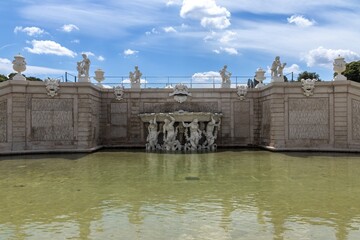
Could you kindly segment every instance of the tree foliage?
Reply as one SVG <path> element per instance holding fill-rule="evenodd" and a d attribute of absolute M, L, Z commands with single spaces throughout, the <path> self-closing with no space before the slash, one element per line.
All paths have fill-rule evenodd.
<path fill-rule="evenodd" d="M 356 82 L 360 82 L 360 61 L 353 61 L 355 62 L 351 62 L 347 64 L 346 65 L 346 69 L 342 74 L 347 77 L 348 80 L 351 80 Z"/>
<path fill-rule="evenodd" d="M 26 77 L 26 75 L 22 74 L 28 81 L 42 81 L 42 79 L 35 77 L 29 76 L 31 77 Z M 5 81 L 13 78 L 17 73 L 10 73 L 8 77 L 5 76 L 7 79 L 2 80 Z M 0 82 L 1 80 L 2 82 L 1 78 L 2 79 L 0 74 Z"/>
<path fill-rule="evenodd" d="M 309 72 L 305 71 L 301 73 L 300 73 L 297 78 L 297 81 L 301 81 L 301 79 L 318 79 L 316 80 L 320 81 L 319 73 L 318 75 L 316 72 Z"/>
<path fill-rule="evenodd" d="M 0 82 L 7 81 L 9 78 L 7 76 L 0 74 Z"/>

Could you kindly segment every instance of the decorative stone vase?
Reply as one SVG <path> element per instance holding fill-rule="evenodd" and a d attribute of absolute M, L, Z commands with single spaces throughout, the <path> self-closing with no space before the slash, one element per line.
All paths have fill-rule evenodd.
<path fill-rule="evenodd" d="M 94 79 L 99 83 L 97 84 L 99 87 L 103 87 L 102 83 L 101 82 L 105 79 L 104 76 L 104 71 L 102 69 L 98 69 L 95 71 L 95 75 Z"/>
<path fill-rule="evenodd" d="M 21 73 L 25 71 L 26 69 L 26 62 L 24 57 L 19 54 L 15 56 L 14 55 L 13 65 L 13 69 L 18 73 L 11 79 L 14 80 L 21 80 L 25 81 L 26 79 Z"/>
<path fill-rule="evenodd" d="M 348 79 L 344 76 L 345 75 L 340 74 L 346 70 L 346 63 L 344 59 L 344 58 L 339 55 L 338 57 L 334 59 L 333 65 L 333 69 L 335 73 L 337 73 L 338 74 L 334 77 L 334 81 L 344 81 Z"/>
<path fill-rule="evenodd" d="M 260 88 L 264 86 L 263 82 L 266 78 L 265 76 L 265 72 L 262 68 L 258 68 L 256 72 L 255 73 L 255 78 L 259 83 L 254 87 L 256 88 Z"/>

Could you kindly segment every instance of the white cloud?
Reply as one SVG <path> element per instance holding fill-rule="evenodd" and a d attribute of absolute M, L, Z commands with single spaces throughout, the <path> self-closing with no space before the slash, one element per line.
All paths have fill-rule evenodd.
<path fill-rule="evenodd" d="M 201 19 L 201 24 L 204 28 L 205 27 L 220 29 L 224 29 L 230 26 L 231 25 L 230 21 L 227 17 L 223 16 L 219 17 L 205 17 Z"/>
<path fill-rule="evenodd" d="M 220 87 L 221 81 L 221 77 L 219 72 L 213 71 L 209 71 L 207 72 L 202 72 L 196 73 L 192 75 L 192 87 L 195 88 L 197 87 L 204 88 Z"/>
<path fill-rule="evenodd" d="M 360 54 L 357 53 L 350 50 L 340 49 L 327 49 L 321 46 L 317 48 L 312 50 L 311 50 L 306 54 L 305 55 L 303 59 L 307 64 L 308 67 L 318 66 L 322 66 L 329 67 L 332 65 L 334 59 L 340 55 L 340 56 L 344 57 L 346 61 L 351 62 L 349 61 L 359 60 L 360 58 Z"/>
<path fill-rule="evenodd" d="M 291 66 L 287 67 L 285 67 L 283 71 L 285 73 L 283 74 L 292 73 L 297 74 L 301 72 L 300 66 L 296 64 L 292 64 Z"/>
<path fill-rule="evenodd" d="M 176 33 L 177 32 L 175 28 L 170 26 L 168 27 L 164 27 L 163 30 L 167 33 Z"/>
<path fill-rule="evenodd" d="M 75 30 L 79 30 L 79 27 L 75 26 L 77 25 L 71 24 L 66 24 L 62 26 L 61 29 L 62 31 L 67 32 L 71 32 Z"/>
<path fill-rule="evenodd" d="M 22 26 L 16 26 L 14 29 L 14 33 L 23 32 L 25 33 L 29 36 L 39 36 L 45 33 L 45 31 L 44 30 L 37 27 L 27 27 L 23 28 Z"/>
<path fill-rule="evenodd" d="M 32 48 L 26 47 L 25 48 L 28 52 L 36 54 L 49 54 L 53 55 L 64 56 L 75 57 L 77 54 L 67 48 L 62 46 L 58 43 L 50 40 L 32 40 L 30 43 L 32 44 Z"/>
<path fill-rule="evenodd" d="M 89 51 L 85 52 L 81 52 L 81 54 L 86 54 L 88 58 L 89 57 L 91 56 L 95 57 L 95 54 Z"/>
<path fill-rule="evenodd" d="M 230 26 L 230 22 L 229 18 L 231 14 L 225 7 L 218 6 L 214 0 L 184 0 L 180 12 L 180 16 L 183 18 L 200 19 L 202 27 L 207 27 L 211 28 L 222 29 L 226 28 Z"/>
<path fill-rule="evenodd" d="M 181 0 L 169 0 L 168 2 L 167 0 L 166 6 L 181 5 Z"/>
<path fill-rule="evenodd" d="M 125 79 L 121 82 L 124 84 L 130 84 L 131 83 L 130 79 Z M 140 79 L 140 83 L 143 84 L 148 83 L 148 81 L 144 79 Z"/>
<path fill-rule="evenodd" d="M 138 51 L 130 49 L 126 49 L 125 51 L 124 49 L 124 53 L 123 51 L 124 55 L 129 56 L 130 55 L 134 55 L 138 53 Z"/>
<path fill-rule="evenodd" d="M 152 28 L 152 30 L 150 31 L 148 31 L 144 34 L 148 35 L 155 34 L 159 34 L 159 32 L 155 29 L 157 28 Z"/>
<path fill-rule="evenodd" d="M 224 52 L 230 55 L 238 55 L 239 53 L 237 49 L 230 47 L 221 47 L 218 49 L 213 50 L 214 53 L 219 54 L 223 52 Z"/>
<path fill-rule="evenodd" d="M 88 51 L 87 52 L 83 52 L 80 54 L 86 54 L 88 58 L 89 57 L 94 57 L 95 58 L 99 61 L 105 61 L 105 58 L 102 56 L 98 56 L 92 52 Z"/>
<path fill-rule="evenodd" d="M 225 44 L 230 42 L 236 39 L 237 34 L 235 33 L 237 32 L 230 31 L 226 31 L 220 39 L 219 42 L 220 40 L 220 42 Z"/>
<path fill-rule="evenodd" d="M 80 40 L 79 39 L 75 39 L 70 42 L 73 43 L 79 44 L 80 42 Z"/>
<path fill-rule="evenodd" d="M 223 48 L 223 51 L 231 55 L 238 55 L 238 53 L 237 49 L 233 48 Z"/>
<path fill-rule="evenodd" d="M 12 64 L 12 62 L 8 59 L 4 58 L 0 58 L 0 64 Z"/>
<path fill-rule="evenodd" d="M 66 71 L 68 72 L 70 71 L 60 69 L 48 68 L 47 67 L 35 66 L 27 65 L 26 71 L 23 73 L 28 76 L 33 75 L 63 75 Z M 0 73 L 6 75 L 10 74 L 10 73 L 14 72 L 13 67 L 12 69 L 12 64 L 11 60 L 4 58 L 0 58 Z"/>
<path fill-rule="evenodd" d="M 205 83 L 211 81 L 220 81 L 221 79 L 220 73 L 215 71 L 209 71 L 207 72 L 202 72 L 196 73 L 192 75 L 192 80 L 197 82 L 200 83 Z"/>
<path fill-rule="evenodd" d="M 309 27 L 315 24 L 315 22 L 314 20 L 310 20 L 304 17 L 305 16 L 297 15 L 293 15 L 289 18 L 287 18 L 287 21 L 290 23 L 292 23 L 300 27 Z"/>

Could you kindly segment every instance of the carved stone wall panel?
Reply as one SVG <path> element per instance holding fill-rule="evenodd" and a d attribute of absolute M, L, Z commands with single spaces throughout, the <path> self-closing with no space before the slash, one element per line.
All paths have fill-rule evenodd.
<path fill-rule="evenodd" d="M 360 101 L 352 99 L 352 136 L 353 140 L 360 140 Z"/>
<path fill-rule="evenodd" d="M 111 128 L 109 134 L 110 138 L 125 138 L 127 137 L 128 127 L 128 105 L 125 101 L 125 103 L 111 103 L 110 108 L 110 120 Z"/>
<path fill-rule="evenodd" d="M 114 112 L 115 114 L 118 113 L 118 114 L 121 113 L 127 113 L 128 109 L 128 104 L 126 103 L 111 103 L 111 111 L 112 115 Z"/>
<path fill-rule="evenodd" d="M 71 99 L 32 99 L 32 111 L 72 111 L 73 107 L 73 100 Z"/>
<path fill-rule="evenodd" d="M 261 132 L 260 137 L 262 140 L 263 141 L 267 142 L 270 138 L 270 134 L 271 118 L 270 101 L 268 100 L 269 101 L 264 101 L 261 106 Z"/>
<path fill-rule="evenodd" d="M 74 134 L 73 107 L 73 99 L 32 99 L 31 126 L 31 136 L 32 140 L 40 141 L 44 141 L 73 140 Z"/>
<path fill-rule="evenodd" d="M 234 102 L 234 137 L 241 138 L 249 138 L 250 136 L 250 103 L 248 102 Z"/>
<path fill-rule="evenodd" d="M 218 112 L 218 102 L 203 102 L 199 103 L 195 102 L 185 102 L 181 103 L 175 102 L 171 102 L 169 103 L 144 103 L 143 107 L 144 111 L 144 113 L 159 113 L 163 112 L 164 113 L 177 111 L 182 110 L 190 112 Z"/>
<path fill-rule="evenodd" d="M 4 101 L 0 102 L 0 142 L 6 142 L 7 140 L 7 101 Z"/>
<path fill-rule="evenodd" d="M 289 115 L 289 139 L 297 140 L 304 139 L 318 139 L 325 140 L 329 139 L 329 102 L 328 98 L 314 98 L 312 99 L 289 99 Z"/>

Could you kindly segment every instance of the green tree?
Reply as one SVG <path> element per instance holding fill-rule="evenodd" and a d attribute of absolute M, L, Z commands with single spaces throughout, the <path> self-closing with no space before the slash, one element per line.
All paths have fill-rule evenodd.
<path fill-rule="evenodd" d="M 22 74 L 28 81 L 42 81 L 42 79 L 35 77 L 29 76 L 31 77 L 26 77 L 26 75 Z M 16 73 L 13 73 L 9 74 L 9 75 L 8 79 L 12 79 L 14 75 L 18 74 Z"/>
<path fill-rule="evenodd" d="M 8 79 L 8 77 L 4 75 L 0 74 L 0 82 L 7 81 Z"/>
<path fill-rule="evenodd" d="M 305 71 L 301 73 L 300 73 L 297 78 L 297 81 L 301 81 L 301 79 L 318 79 L 316 80 L 320 81 L 319 73 L 318 75 L 316 72 L 309 72 Z"/>
<path fill-rule="evenodd" d="M 350 80 L 357 82 L 360 82 L 360 61 L 353 61 L 355 62 L 351 62 L 347 64 L 346 65 L 346 69 L 343 73 L 344 77 L 345 75 L 349 81 Z"/>
<path fill-rule="evenodd" d="M 35 77 L 27 77 L 25 78 L 29 81 L 44 81 L 42 79 Z"/>

